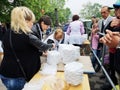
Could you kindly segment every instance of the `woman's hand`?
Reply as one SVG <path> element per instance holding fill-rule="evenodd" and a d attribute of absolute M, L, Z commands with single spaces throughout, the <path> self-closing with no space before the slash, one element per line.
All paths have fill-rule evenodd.
<path fill-rule="evenodd" d="M 47 57 L 48 53 L 46 50 L 45 52 L 43 52 L 42 56 L 43 56 Z"/>
<path fill-rule="evenodd" d="M 53 43 L 52 42 L 53 47 L 51 48 L 55 48 L 57 46 Z"/>

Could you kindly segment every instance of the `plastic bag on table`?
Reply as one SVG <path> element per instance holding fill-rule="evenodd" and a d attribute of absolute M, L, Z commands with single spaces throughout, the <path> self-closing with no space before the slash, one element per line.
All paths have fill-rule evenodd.
<path fill-rule="evenodd" d="M 47 63 L 51 65 L 57 65 L 60 61 L 61 63 L 61 56 L 59 52 L 57 51 L 49 51 L 47 57 Z"/>
<path fill-rule="evenodd" d="M 78 62 L 71 62 L 73 63 L 69 63 L 65 65 L 64 76 L 65 74 L 65 79 L 67 82 L 68 83 L 72 85 L 78 85 L 82 83 L 83 77 L 83 64 L 82 64 Z"/>
<path fill-rule="evenodd" d="M 57 65 L 50 65 L 46 63 L 43 65 L 43 66 L 41 71 L 39 72 L 43 75 L 55 75 L 57 72 Z"/>
<path fill-rule="evenodd" d="M 72 44 L 60 44 L 59 47 L 58 51 L 59 51 L 62 58 L 62 62 L 65 64 L 67 64 L 67 63 L 75 61 L 79 58 L 80 54 L 80 47 L 71 45 Z"/>

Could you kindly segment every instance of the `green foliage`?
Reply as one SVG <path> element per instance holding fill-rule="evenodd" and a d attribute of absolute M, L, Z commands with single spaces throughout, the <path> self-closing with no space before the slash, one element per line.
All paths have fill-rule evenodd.
<path fill-rule="evenodd" d="M 115 16 L 114 9 L 112 9 L 110 13 L 110 15 Z"/>
<path fill-rule="evenodd" d="M 12 7 L 12 5 L 10 5 L 7 1 L 3 0 L 0 0 L 0 21 L 4 21 L 2 22 L 7 21 L 8 21 L 10 17 L 9 18 L 10 14 L 10 11 Z"/>
<path fill-rule="evenodd" d="M 82 6 L 85 8 L 82 9 L 80 13 L 81 17 L 87 19 L 91 19 L 91 16 L 94 15 L 97 17 L 101 17 L 100 10 L 102 6 L 100 4 L 96 3 L 92 4 L 93 3 L 89 2 L 86 4 Z"/>
<path fill-rule="evenodd" d="M 59 22 L 62 24 L 62 23 L 66 23 L 68 21 L 69 17 L 69 16 L 71 13 L 70 14 L 70 9 L 68 8 L 64 9 L 58 10 L 60 11 L 57 13 L 59 13 Z M 60 14 L 59 12 L 63 12 L 61 13 Z"/>
<path fill-rule="evenodd" d="M 83 8 L 80 12 L 81 17 L 87 19 L 91 19 L 91 16 L 95 15 L 96 17 L 101 18 L 102 18 L 101 15 L 100 11 L 102 6 L 103 5 L 98 4 L 100 3 L 96 3 L 92 4 L 91 2 L 86 3 L 88 4 L 83 5 Z M 110 14 L 113 16 L 114 16 L 114 9 L 113 11 L 112 9 Z"/>
<path fill-rule="evenodd" d="M 57 8 L 58 12 L 58 19 L 59 23 L 61 23 L 66 22 L 68 18 L 70 13 L 71 13 L 70 10 L 71 9 L 66 8 L 68 9 L 64 9 L 65 1 L 66 0 L 14 0 L 14 1 L 13 3 L 9 3 L 8 0 L 0 0 L 0 21 L 5 22 L 10 22 L 10 14 L 12 9 L 17 6 L 25 6 L 31 9 L 34 13 L 36 17 L 36 21 L 37 20 L 43 15 L 46 14 L 50 16 L 52 19 L 54 25 L 55 21 L 55 18 L 56 20 L 55 15 L 55 8 Z"/>

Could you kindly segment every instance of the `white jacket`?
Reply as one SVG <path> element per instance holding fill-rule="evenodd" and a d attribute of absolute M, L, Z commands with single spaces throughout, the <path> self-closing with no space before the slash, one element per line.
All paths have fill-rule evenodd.
<path fill-rule="evenodd" d="M 44 42 L 44 44 L 45 42 L 46 44 L 49 39 L 53 40 L 56 45 L 61 44 L 69 44 L 69 35 L 66 34 L 66 32 L 64 32 L 64 38 L 63 38 L 59 41 L 57 41 L 54 37 L 54 33 L 49 36 Z"/>

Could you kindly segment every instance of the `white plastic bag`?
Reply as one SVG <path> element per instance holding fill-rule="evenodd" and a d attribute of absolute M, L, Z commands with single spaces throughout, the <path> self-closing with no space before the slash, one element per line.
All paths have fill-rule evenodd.
<path fill-rule="evenodd" d="M 58 51 L 59 51 L 62 58 L 62 63 L 67 64 L 67 63 L 75 61 L 79 58 L 80 54 L 80 47 L 71 45 L 72 44 L 60 44 L 59 47 Z"/>
<path fill-rule="evenodd" d="M 57 65 L 61 60 L 61 56 L 59 52 L 57 51 L 49 51 L 47 57 L 47 63 L 51 65 Z"/>
<path fill-rule="evenodd" d="M 50 65 L 46 63 L 43 65 L 41 72 L 40 70 L 40 72 L 41 74 L 46 75 L 55 75 L 57 72 L 57 65 Z"/>
<path fill-rule="evenodd" d="M 73 63 L 66 64 L 64 69 L 66 69 L 64 71 L 65 79 L 67 82 L 68 83 L 72 85 L 78 85 L 82 83 L 83 77 L 83 65 L 81 63 L 77 62 L 71 62 Z"/>
<path fill-rule="evenodd" d="M 63 90 L 65 88 L 65 84 L 64 80 L 60 79 L 62 78 L 56 78 L 58 77 L 51 75 L 53 76 L 49 75 L 51 76 L 45 76 L 41 78 L 41 79 L 36 82 L 32 83 L 26 83 L 23 89 L 21 90 Z"/>

